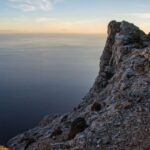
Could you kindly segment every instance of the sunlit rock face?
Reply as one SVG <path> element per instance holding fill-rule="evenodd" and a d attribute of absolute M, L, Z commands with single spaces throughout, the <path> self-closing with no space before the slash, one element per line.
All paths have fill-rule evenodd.
<path fill-rule="evenodd" d="M 146 34 L 134 25 L 125 21 L 119 22 L 113 21 L 108 24 L 108 36 L 104 50 L 100 60 L 100 70 L 93 86 L 77 107 L 75 107 L 73 111 L 67 114 L 62 115 L 48 116 L 43 119 L 37 127 L 15 137 L 7 143 L 11 150 L 85 150 L 149 150 L 150 148 L 150 74 L 150 36 Z M 67 138 L 72 134 L 71 138 Z"/>

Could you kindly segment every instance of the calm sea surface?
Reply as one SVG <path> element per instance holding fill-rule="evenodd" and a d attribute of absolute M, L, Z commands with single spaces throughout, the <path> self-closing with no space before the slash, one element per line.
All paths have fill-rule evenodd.
<path fill-rule="evenodd" d="M 67 34 L 69 35 L 61 34 L 0 34 L 0 144 L 5 144 L 6 141 L 17 134 L 36 126 L 45 114 L 63 113 L 72 110 L 80 101 L 82 97 L 86 94 L 93 83 L 98 73 L 99 58 L 103 49 L 106 37 L 103 35 L 87 35 Z"/>

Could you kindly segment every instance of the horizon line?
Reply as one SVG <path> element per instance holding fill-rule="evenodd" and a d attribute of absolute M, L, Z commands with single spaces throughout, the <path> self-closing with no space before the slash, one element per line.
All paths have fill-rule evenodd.
<path fill-rule="evenodd" d="M 0 30 L 0 34 L 86 34 L 89 35 L 87 34 L 91 35 L 93 34 L 94 35 L 100 35 L 98 34 L 102 35 L 106 35 L 107 33 L 100 32 L 98 33 L 94 32 L 92 33 L 86 32 L 88 33 L 82 32 L 22 32 L 14 31 L 8 32 L 6 31 L 2 32 L 4 31 L 1 32 Z"/>

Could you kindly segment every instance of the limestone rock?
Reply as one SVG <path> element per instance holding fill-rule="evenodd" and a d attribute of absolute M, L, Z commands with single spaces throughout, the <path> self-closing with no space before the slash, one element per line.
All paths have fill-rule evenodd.
<path fill-rule="evenodd" d="M 150 34 L 147 35 L 137 27 L 131 23 L 125 21 L 119 22 L 113 21 L 108 24 L 108 36 L 104 50 L 100 60 L 100 70 L 93 86 L 81 102 L 78 107 L 71 112 L 62 116 L 53 117 L 49 116 L 45 117 L 39 126 L 13 138 L 8 143 L 9 149 L 14 150 L 85 150 L 146 150 L 150 149 L 150 76 Z M 69 139 L 68 139 L 71 129 L 76 129 L 77 132 Z M 91 109 L 94 102 L 98 103 L 92 109 Z M 52 137 L 55 130 L 57 135 L 58 136 Z M 92 111 L 98 109 L 100 111 Z M 79 121 L 75 119 L 80 118 Z"/>

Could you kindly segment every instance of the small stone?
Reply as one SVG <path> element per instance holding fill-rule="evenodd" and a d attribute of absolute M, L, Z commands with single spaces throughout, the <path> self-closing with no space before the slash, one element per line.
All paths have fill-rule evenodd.
<path fill-rule="evenodd" d="M 69 115 L 66 115 L 62 117 L 61 122 L 65 122 L 67 120 L 68 116 Z"/>
<path fill-rule="evenodd" d="M 105 137 L 102 141 L 103 144 L 109 144 L 110 142 L 110 138 L 109 137 Z"/>
<path fill-rule="evenodd" d="M 100 138 L 98 141 L 97 139 L 97 144 L 100 144 L 101 140 Z"/>
<path fill-rule="evenodd" d="M 99 146 L 101 145 L 97 145 L 97 148 L 101 147 Z"/>

